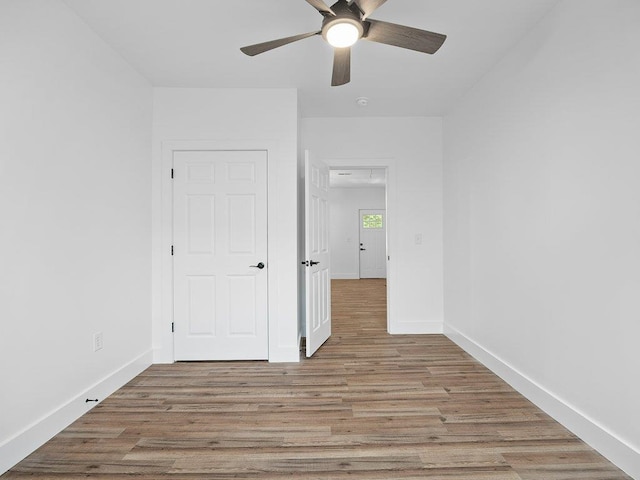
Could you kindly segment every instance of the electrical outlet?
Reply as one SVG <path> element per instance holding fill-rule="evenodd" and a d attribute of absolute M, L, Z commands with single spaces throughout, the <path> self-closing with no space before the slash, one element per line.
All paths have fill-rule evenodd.
<path fill-rule="evenodd" d="M 93 335 L 93 342 L 94 352 L 98 352 L 97 351 L 102 349 L 103 347 L 103 334 L 102 332 L 98 332 Z"/>

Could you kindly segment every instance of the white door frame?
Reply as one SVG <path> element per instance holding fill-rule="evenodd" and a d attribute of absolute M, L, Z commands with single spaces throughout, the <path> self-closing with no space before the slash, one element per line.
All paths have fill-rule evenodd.
<path fill-rule="evenodd" d="M 161 201 L 162 207 L 160 252 L 157 252 L 161 259 L 160 312 L 155 313 L 160 315 L 163 328 L 161 332 L 154 332 L 153 343 L 162 345 L 162 359 L 175 361 L 172 327 L 173 319 L 173 261 L 170 254 L 173 241 L 173 199 L 171 173 L 174 151 L 213 150 L 259 150 L 267 152 L 267 184 L 268 218 L 273 219 L 277 217 L 275 192 L 277 192 L 277 162 L 272 161 L 279 150 L 276 142 L 265 140 L 232 140 L 228 141 L 187 140 L 183 141 L 162 141 L 162 178 Z M 277 349 L 273 347 L 278 345 L 277 328 L 272 328 L 272 319 L 277 318 L 277 288 L 268 288 L 268 292 L 269 360 L 272 361 Z M 277 259 L 275 236 L 275 222 L 271 221 L 267 225 L 268 258 L 272 260 Z M 268 285 L 276 285 L 279 271 L 277 261 L 271 261 L 267 271 Z"/>
<path fill-rule="evenodd" d="M 387 332 L 391 332 L 391 319 L 393 291 L 393 279 L 395 272 L 393 265 L 393 245 L 391 232 L 393 228 L 393 221 L 395 217 L 396 199 L 396 160 L 392 158 L 373 159 L 369 158 L 333 159 L 324 158 L 323 161 L 328 165 L 330 169 L 355 169 L 382 168 L 386 169 L 385 204 L 387 226 L 386 231 L 387 259 L 387 277 L 386 282 L 387 288 L 386 292 L 387 296 Z"/>

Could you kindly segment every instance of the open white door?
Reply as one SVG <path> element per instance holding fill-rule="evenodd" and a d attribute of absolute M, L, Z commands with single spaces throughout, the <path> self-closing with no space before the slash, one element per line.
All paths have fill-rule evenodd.
<path fill-rule="evenodd" d="M 306 317 L 306 356 L 310 357 L 331 335 L 331 297 L 329 239 L 329 167 L 321 161 L 310 159 L 309 151 L 305 151 L 305 241 Z"/>

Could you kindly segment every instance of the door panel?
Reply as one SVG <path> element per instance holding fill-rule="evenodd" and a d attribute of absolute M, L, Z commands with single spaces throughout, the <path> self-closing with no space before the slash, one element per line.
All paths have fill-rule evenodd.
<path fill-rule="evenodd" d="M 329 167 L 322 162 L 310 159 L 309 152 L 305 152 L 305 224 L 306 292 L 306 356 L 310 357 L 331 335 L 331 298 L 329 236 Z"/>
<path fill-rule="evenodd" d="M 173 158 L 174 166 L 174 344 L 176 360 L 235 360 L 268 358 L 267 291 L 267 270 L 252 267 L 260 262 L 267 266 L 267 159 L 265 151 L 176 151 Z"/>
<path fill-rule="evenodd" d="M 247 296 L 247 292 L 255 291 L 256 287 L 255 276 L 236 276 L 228 278 L 229 304 L 229 336 L 253 336 L 257 334 L 256 323 L 256 313 L 255 296 Z"/>
<path fill-rule="evenodd" d="M 214 254 L 214 222 L 215 200 L 214 195 L 187 195 L 187 223 L 186 230 L 188 250 L 190 255 L 205 254 Z"/>
<path fill-rule="evenodd" d="M 188 313 L 187 322 L 189 334 L 194 336 L 201 335 L 216 336 L 215 327 L 215 276 L 187 276 L 188 300 Z"/>
<path fill-rule="evenodd" d="M 256 220 L 256 199 L 255 195 L 230 195 L 228 198 L 228 212 L 229 254 L 255 254 L 256 248 L 255 228 Z"/>

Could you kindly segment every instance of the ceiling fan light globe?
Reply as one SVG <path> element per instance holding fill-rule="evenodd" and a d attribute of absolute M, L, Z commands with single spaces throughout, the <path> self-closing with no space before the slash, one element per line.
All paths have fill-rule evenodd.
<path fill-rule="evenodd" d="M 326 32 L 326 41 L 332 46 L 338 48 L 345 48 L 350 47 L 356 43 L 362 35 L 362 31 L 357 26 L 350 22 L 336 22 L 329 27 Z"/>

